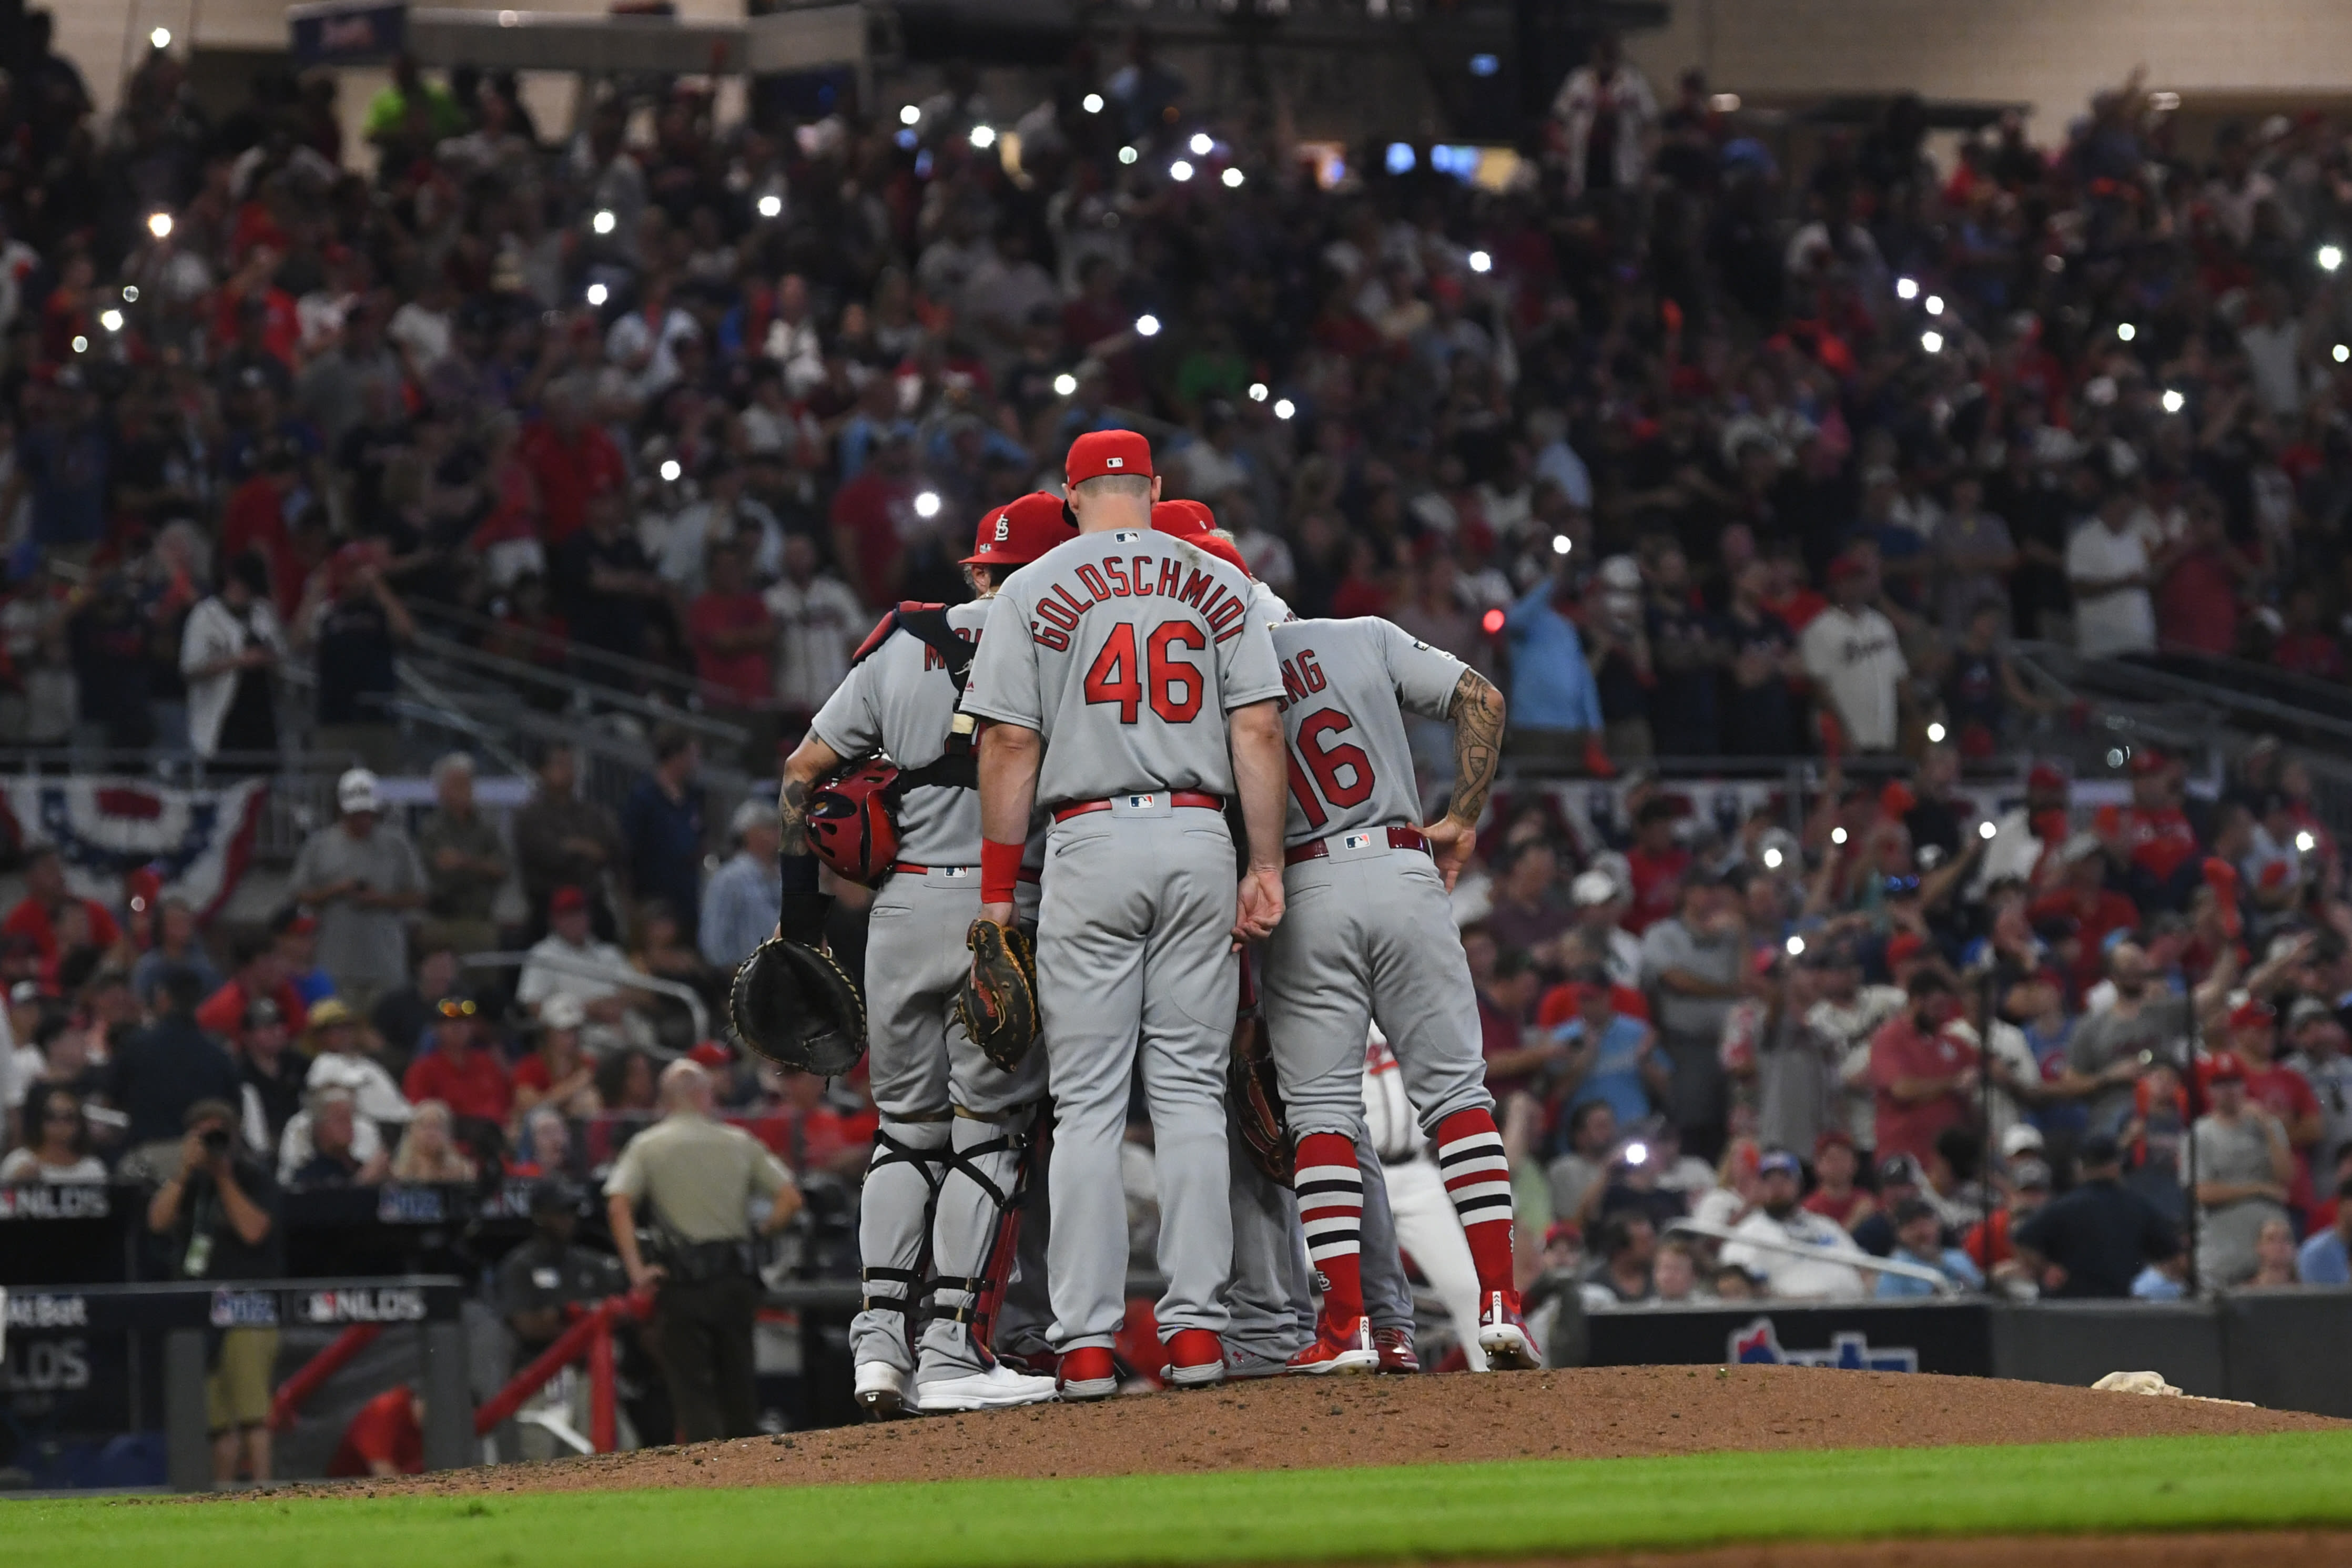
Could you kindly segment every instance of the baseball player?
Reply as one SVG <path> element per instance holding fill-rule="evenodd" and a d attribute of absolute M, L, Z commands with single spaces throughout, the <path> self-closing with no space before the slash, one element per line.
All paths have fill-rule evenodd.
<path fill-rule="evenodd" d="M 1368 1137 L 1357 1151 L 1364 1183 L 1362 1283 L 1382 1370 L 1415 1370 L 1412 1300 L 1397 1252 L 1408 1252 L 1445 1305 L 1472 1371 L 1487 1371 L 1487 1359 L 1479 1343 L 1479 1281 L 1460 1219 L 1429 1152 L 1427 1138 L 1414 1117 L 1399 1061 L 1384 1038 L 1375 1028 L 1364 1058 L 1361 1091 Z"/>
<path fill-rule="evenodd" d="M 962 938 L 981 905 L 981 806 L 969 769 L 958 777 L 946 763 L 960 691 L 947 657 L 900 621 L 905 610 L 886 620 L 785 765 L 782 799 L 786 896 L 782 935 L 822 934 L 823 907 L 803 830 L 812 787 L 852 760 L 884 752 L 917 781 L 898 802 L 899 857 L 871 904 L 866 978 L 872 1091 L 881 1116 L 861 1203 L 860 1240 L 865 1301 L 851 1328 L 856 1398 L 873 1415 L 956 1411 L 1040 1402 L 1055 1396 L 1053 1378 L 1021 1375 L 997 1360 L 971 1332 L 1004 1211 L 1013 1196 L 1045 1081 L 1045 1058 L 1035 1051 L 1009 1074 L 988 1062 L 962 1032 L 952 1004 L 964 975 Z M 980 639 L 999 578 L 1072 537 L 1059 497 L 1040 494 L 1024 497 L 983 517 L 967 569 L 978 599 L 945 611 L 945 624 L 965 643 Z M 930 1309 L 919 1314 L 919 1363 L 908 1348 L 925 1284 Z M 927 1239 L 933 1275 L 920 1273 Z"/>
<path fill-rule="evenodd" d="M 1056 1116 L 1050 1186 L 1049 1283 L 1063 1398 L 1091 1400 L 1117 1392 L 1111 1346 L 1120 1324 L 1128 1248 L 1118 1161 L 1131 1080 L 1139 1059 L 1156 1144 L 1161 1223 L 1158 1262 L 1169 1283 L 1158 1307 L 1172 1386 L 1202 1386 L 1221 1380 L 1226 1310 L 1218 1298 L 1232 1256 L 1224 1071 L 1238 999 L 1234 943 L 1264 937 L 1281 919 L 1282 756 L 1274 647 L 1264 621 L 1249 614 L 1247 578 L 1201 549 L 1150 528 L 1158 486 L 1148 442 L 1130 431 L 1083 434 L 1066 456 L 1067 502 L 1081 535 L 1013 574 L 998 595 L 968 684 L 963 710 L 989 722 L 980 745 L 983 916 L 1008 926 L 1025 829 L 1036 803 L 1051 814 L 1036 943 L 1037 994 Z M 1229 795 L 1240 801 L 1249 862 L 1235 891 L 1234 848 L 1223 812 Z"/>
<path fill-rule="evenodd" d="M 1297 1147 L 1296 1189 L 1310 1258 L 1327 1281 L 1318 1339 L 1290 1363 L 1300 1373 L 1373 1371 L 1381 1359 L 1364 1308 L 1361 1267 L 1363 1060 L 1370 1027 L 1376 1021 L 1391 1044 L 1475 1262 L 1480 1301 L 1477 1341 L 1497 1368 L 1540 1364 L 1512 1284 L 1513 1205 L 1507 1165 L 1484 1074 L 1476 1000 L 1446 894 L 1471 848 L 1499 758 L 1505 704 L 1491 684 L 1452 656 L 1376 618 L 1285 622 L 1271 632 L 1281 663 L 1288 796 L 1285 885 L 1290 915 L 1269 939 L 1262 987 L 1270 1040 Z M 1423 829 L 1413 825 L 1418 805 L 1404 711 L 1454 722 L 1456 778 L 1447 814 Z"/>

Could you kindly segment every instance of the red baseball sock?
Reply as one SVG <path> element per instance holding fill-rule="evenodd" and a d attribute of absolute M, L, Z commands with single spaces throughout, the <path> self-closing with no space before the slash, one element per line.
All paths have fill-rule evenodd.
<path fill-rule="evenodd" d="M 1492 1114 L 1485 1109 L 1457 1112 L 1438 1125 L 1435 1140 L 1439 1171 L 1462 1223 L 1477 1273 L 1481 1294 L 1513 1290 L 1513 1199 L 1507 1159 Z"/>
<path fill-rule="evenodd" d="M 1360 1260 L 1362 1178 L 1352 1140 L 1339 1134 L 1309 1134 L 1297 1140 L 1295 1188 L 1311 1261 L 1325 1280 L 1324 1313 L 1326 1322 L 1349 1325 L 1363 1313 Z"/>

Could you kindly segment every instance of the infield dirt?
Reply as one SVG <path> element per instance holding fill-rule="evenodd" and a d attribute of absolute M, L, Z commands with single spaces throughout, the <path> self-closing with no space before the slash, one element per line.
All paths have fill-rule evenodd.
<path fill-rule="evenodd" d="M 2325 1417 L 2217 1403 L 1984 1379 L 1788 1367 L 1672 1367 L 1565 1370 L 1509 1375 L 1273 1380 L 1199 1391 L 887 1423 L 364 1483 L 376 1495 L 751 1486 L 1307 1469 L 1500 1459 L 1622 1458 L 1730 1451 L 2039 1443 L 2158 1436 L 2211 1436 L 2328 1429 L 2343 1424 Z M 1796 1562 L 1795 1556 L 1708 1558 L 1711 1563 Z M 2165 1564 L 2238 1559 L 2169 1556 L 2146 1560 Z M 2028 1553 L 2003 1559 L 2017 1565 L 2043 1560 Z M 1921 1555 L 1922 1565 L 1960 1560 Z"/>

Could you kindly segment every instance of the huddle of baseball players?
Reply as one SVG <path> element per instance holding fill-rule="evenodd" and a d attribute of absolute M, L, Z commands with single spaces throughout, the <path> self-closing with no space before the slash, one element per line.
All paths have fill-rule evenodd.
<path fill-rule="evenodd" d="M 860 1211 L 863 1306 L 852 1327 L 856 1399 L 874 1416 L 1097 1399 L 1116 1393 L 1129 1258 L 1120 1154 L 1135 1084 L 1152 1127 L 1160 1211 L 1160 1378 L 1177 1389 L 1253 1376 L 1415 1371 L 1411 1312 L 1380 1156 L 1426 1166 L 1411 1190 L 1443 1195 L 1459 1226 L 1432 1230 L 1429 1200 L 1412 1204 L 1416 1247 L 1466 1249 L 1476 1288 L 1474 1365 L 1515 1369 L 1540 1364 L 1513 1286 L 1510 1175 L 1484 1079 L 1475 994 L 1448 901 L 1499 763 L 1505 705 L 1490 683 L 1381 619 L 1299 621 L 1258 581 L 1198 502 L 1161 502 L 1149 442 L 1129 431 L 1082 434 L 1066 456 L 1066 495 L 1030 494 L 982 517 L 968 568 L 978 598 L 944 614 L 971 655 L 884 623 L 785 765 L 782 937 L 820 942 L 824 907 L 806 827 L 829 779 L 878 754 L 916 781 L 894 796 L 898 847 L 872 901 L 865 986 L 872 1092 L 881 1117 Z M 1008 1071 L 969 1039 L 956 1008 L 984 945 L 966 935 L 976 919 L 1034 935 L 1036 1040 Z M 1286 1121 L 1278 1160 L 1245 1149 L 1228 1076 L 1252 980 Z M 1453 722 L 1457 775 L 1446 814 L 1423 826 L 1403 714 Z"/>

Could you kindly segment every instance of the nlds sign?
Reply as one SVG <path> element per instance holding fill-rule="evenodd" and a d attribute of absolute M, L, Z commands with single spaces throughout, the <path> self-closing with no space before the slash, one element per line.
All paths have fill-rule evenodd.
<path fill-rule="evenodd" d="M 394 1323 L 425 1321 L 427 1306 L 423 1291 L 404 1287 L 292 1292 L 298 1322 L 314 1324 Z"/>

